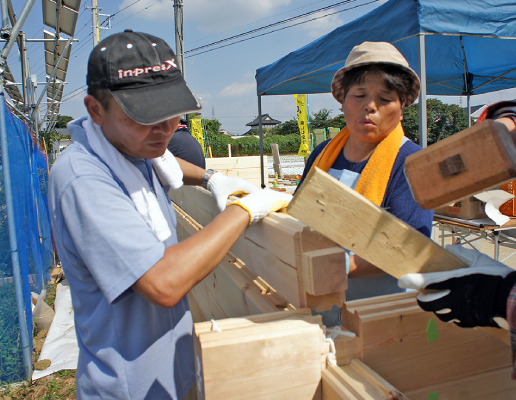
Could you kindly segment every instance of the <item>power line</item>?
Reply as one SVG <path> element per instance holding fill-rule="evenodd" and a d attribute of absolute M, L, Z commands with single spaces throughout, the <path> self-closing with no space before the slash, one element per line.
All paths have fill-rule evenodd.
<path fill-rule="evenodd" d="M 344 4 L 354 2 L 359 0 L 346 0 L 335 4 L 312 11 L 305 13 L 301 14 L 297 16 L 286 19 L 252 30 L 236 35 L 205 45 L 186 51 L 185 54 L 197 51 L 204 48 L 209 47 L 228 41 L 260 31 L 267 29 L 299 19 L 320 12 L 343 5 Z"/>
<path fill-rule="evenodd" d="M 123 22 L 148 9 L 156 4 L 162 2 L 159 0 L 154 3 L 137 12 L 121 21 L 120 21 L 113 25 L 114 26 L 118 25 Z M 137 2 L 133 3 L 134 4 Z"/>
<path fill-rule="evenodd" d="M 338 11 L 304 21 L 284 27 L 257 35 L 234 42 L 211 49 L 206 50 L 189 56 L 185 56 L 185 58 L 189 58 L 226 47 L 232 46 L 232 45 L 246 41 L 263 36 L 276 32 L 290 28 L 320 19 L 343 12 L 371 4 L 381 0 L 372 0 L 372 1 L 343 10 Z M 348 0 L 349 2 L 354 1 L 358 1 L 356 0 Z M 189 52 L 188 50 L 185 54 Z M 239 35 L 241 36 L 245 34 Z"/>
<path fill-rule="evenodd" d="M 229 29 L 225 31 L 219 32 L 215 35 L 213 35 L 196 40 L 190 43 L 196 43 L 228 32 L 234 31 L 241 28 L 255 24 L 262 21 L 269 20 L 272 18 L 270 17 L 266 18 L 264 18 L 235 28 Z M 309 7 L 314 4 L 320 3 L 329 0 L 321 0 L 314 2 L 311 4 L 289 10 L 275 15 L 276 17 L 282 15 L 304 8 Z"/>

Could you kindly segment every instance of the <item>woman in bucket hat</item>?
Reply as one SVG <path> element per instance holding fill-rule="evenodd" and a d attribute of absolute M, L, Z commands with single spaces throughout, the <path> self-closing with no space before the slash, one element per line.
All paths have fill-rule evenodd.
<path fill-rule="evenodd" d="M 352 49 L 343 67 L 336 72 L 331 85 L 334 98 L 341 104 L 347 125 L 337 136 L 318 145 L 309 157 L 299 186 L 313 166 L 321 168 L 377 205 L 384 208 L 425 235 L 430 237 L 433 212 L 421 209 L 413 199 L 403 171 L 404 159 L 421 148 L 405 137 L 401 123 L 404 108 L 410 105 L 417 99 L 420 88 L 419 78 L 402 55 L 392 44 L 383 42 L 365 42 Z M 345 296 L 349 300 L 393 293 L 401 291 L 396 280 L 361 258 L 347 251 L 346 266 L 350 280 Z"/>

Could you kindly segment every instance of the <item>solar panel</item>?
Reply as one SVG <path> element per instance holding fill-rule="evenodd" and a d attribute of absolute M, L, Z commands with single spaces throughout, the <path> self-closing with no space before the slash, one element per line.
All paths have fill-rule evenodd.
<path fill-rule="evenodd" d="M 18 87 L 14 85 L 9 85 L 9 83 L 14 83 L 16 82 L 7 64 L 5 64 L 5 70 L 3 75 L 6 81 L 5 90 L 9 95 L 12 100 L 16 103 L 16 105 L 23 103 L 23 97 Z"/>
<path fill-rule="evenodd" d="M 60 0 L 61 6 L 58 5 L 55 1 L 49 0 L 42 0 L 43 12 L 43 23 L 47 26 L 54 28 L 57 32 L 64 33 L 69 36 L 74 36 L 76 26 L 80 7 L 80 0 Z"/>

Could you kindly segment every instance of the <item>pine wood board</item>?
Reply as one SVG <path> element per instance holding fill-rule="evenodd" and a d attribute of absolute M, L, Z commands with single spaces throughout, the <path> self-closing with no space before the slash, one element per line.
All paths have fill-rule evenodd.
<path fill-rule="evenodd" d="M 399 278 L 408 273 L 450 270 L 466 267 L 461 261 L 427 237 L 386 211 L 375 205 L 356 192 L 316 167 L 312 170 L 296 193 L 288 208 L 288 213 L 340 245 L 348 249 L 394 277 Z"/>
<path fill-rule="evenodd" d="M 299 319 L 305 319 L 312 316 L 311 311 L 306 308 L 301 309 L 296 309 L 279 312 L 268 313 L 252 315 L 246 317 L 230 318 L 216 321 L 220 329 L 225 330 L 231 330 L 260 324 L 273 322 L 278 320 Z M 211 331 L 212 325 L 212 321 L 208 321 L 204 322 L 200 322 L 195 324 L 196 333 L 199 334 Z"/>
<path fill-rule="evenodd" d="M 336 366 L 328 367 L 328 371 L 347 389 L 355 398 L 363 400 L 409 400 L 403 394 L 388 382 L 370 368 L 364 364 L 359 360 L 353 360 L 348 366 L 342 367 Z"/>
<path fill-rule="evenodd" d="M 439 400 L 484 400 L 488 399 L 497 400 L 514 400 L 516 397 L 516 381 L 511 379 L 512 367 L 506 367 L 467 377 L 417 389 L 405 392 L 411 400 L 428 400 L 430 392 L 439 393 Z"/>
<path fill-rule="evenodd" d="M 510 350 L 507 345 L 481 329 L 462 329 L 453 324 L 446 324 L 436 319 L 436 323 L 439 337 L 436 341 L 428 342 L 426 327 L 431 315 L 421 310 L 414 301 L 412 307 L 409 302 L 397 308 L 379 305 L 377 311 L 366 303 L 363 315 L 359 306 L 354 309 L 354 313 L 343 311 L 343 325 L 358 335 L 362 348 L 361 358 L 363 362 L 404 393 L 422 387 L 478 374 L 510 365 Z M 400 302 L 396 299 L 393 303 Z"/>
<path fill-rule="evenodd" d="M 260 156 L 245 156 L 241 157 L 228 157 L 206 158 L 206 168 L 217 169 L 215 170 L 224 169 L 237 169 L 256 168 L 260 168 Z M 264 165 L 267 165 L 267 156 L 262 157 L 264 161 Z"/>
<path fill-rule="evenodd" d="M 219 318 L 223 316 L 232 317 L 264 313 L 293 308 L 291 304 L 264 280 L 248 269 L 242 261 L 229 252 L 218 266 L 195 287 L 191 293 L 195 300 L 194 307 L 198 307 L 196 318 L 201 318 L 206 314 L 211 318 L 215 316 Z M 175 205 L 177 217 L 178 236 L 183 240 L 200 230 L 203 227 L 182 210 Z"/>
<path fill-rule="evenodd" d="M 200 382 L 202 387 L 201 397 L 208 400 L 255 399 L 320 399 L 320 388 L 322 361 L 329 347 L 324 343 L 324 333 L 319 323 L 314 323 L 313 317 L 309 317 L 312 321 L 298 320 L 281 320 L 217 332 L 206 332 L 198 334 L 194 326 L 198 369 L 202 370 Z"/>
<path fill-rule="evenodd" d="M 286 214 L 274 213 L 265 218 L 260 222 L 247 228 L 230 251 L 245 263 L 246 267 L 269 283 L 296 308 L 309 306 L 320 311 L 328 309 L 334 304 L 342 305 L 346 284 L 342 265 L 343 250 L 333 242 Z M 208 224 L 219 213 L 214 200 L 209 191 L 196 187 L 185 187 L 175 191 L 170 191 L 169 195 L 176 205 L 180 206 L 190 217 L 202 226 Z M 303 253 L 323 249 L 328 249 L 326 260 L 322 255 L 315 273 L 306 273 L 307 260 Z M 304 280 L 314 276 L 316 282 L 307 281 L 306 286 Z"/>

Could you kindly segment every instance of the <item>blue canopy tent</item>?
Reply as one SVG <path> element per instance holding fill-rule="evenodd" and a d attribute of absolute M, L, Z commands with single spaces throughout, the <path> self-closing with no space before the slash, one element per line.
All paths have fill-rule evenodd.
<path fill-rule="evenodd" d="M 465 95 L 468 99 L 468 109 L 470 109 L 470 96 L 516 87 L 516 3 L 506 0 L 391 0 L 357 19 L 336 29 L 328 34 L 268 65 L 258 69 L 256 73 L 259 115 L 261 115 L 261 96 L 270 95 L 306 93 L 306 94 L 331 92 L 331 83 L 334 73 L 345 64 L 346 58 L 353 47 L 365 41 L 385 41 L 394 44 L 421 78 L 422 84 L 419 106 L 420 114 L 420 138 L 422 146 L 426 146 L 426 95 Z"/>

